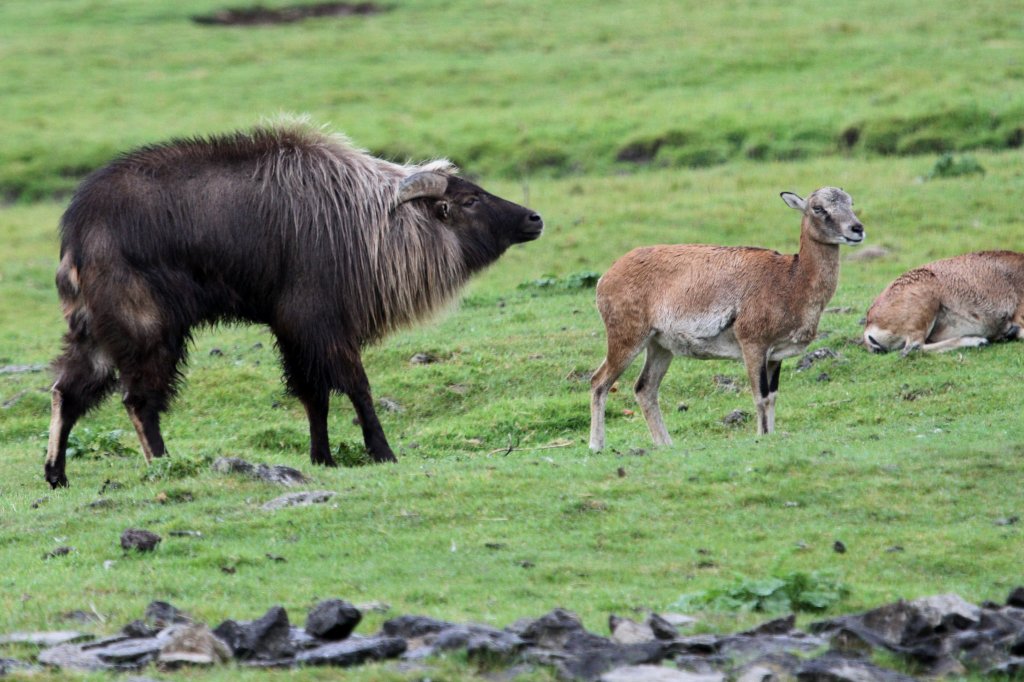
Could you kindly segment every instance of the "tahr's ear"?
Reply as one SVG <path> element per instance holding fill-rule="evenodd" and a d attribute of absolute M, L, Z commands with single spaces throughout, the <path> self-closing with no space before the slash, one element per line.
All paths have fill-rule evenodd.
<path fill-rule="evenodd" d="M 795 193 L 789 192 L 781 192 L 780 195 L 784 202 L 790 207 L 803 212 L 806 208 L 806 201 Z"/>
<path fill-rule="evenodd" d="M 451 210 L 449 202 L 442 199 L 435 204 L 434 211 L 437 218 L 443 221 L 449 218 Z"/>

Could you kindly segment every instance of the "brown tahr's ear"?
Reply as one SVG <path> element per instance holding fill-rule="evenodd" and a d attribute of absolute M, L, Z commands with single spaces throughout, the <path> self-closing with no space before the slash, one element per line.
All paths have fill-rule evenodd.
<path fill-rule="evenodd" d="M 790 207 L 797 210 L 804 211 L 806 208 L 806 201 L 795 193 L 789 192 L 781 192 L 780 195 L 784 202 Z"/>

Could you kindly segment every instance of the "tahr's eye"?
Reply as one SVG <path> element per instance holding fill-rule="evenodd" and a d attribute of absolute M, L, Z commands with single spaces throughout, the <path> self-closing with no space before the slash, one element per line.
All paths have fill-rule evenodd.
<path fill-rule="evenodd" d="M 467 208 L 472 206 L 476 204 L 478 200 L 475 196 L 470 196 L 462 202 L 462 206 Z"/>
<path fill-rule="evenodd" d="M 822 216 L 826 216 L 828 215 L 827 210 L 820 206 L 816 206 L 812 209 L 817 215 Z"/>

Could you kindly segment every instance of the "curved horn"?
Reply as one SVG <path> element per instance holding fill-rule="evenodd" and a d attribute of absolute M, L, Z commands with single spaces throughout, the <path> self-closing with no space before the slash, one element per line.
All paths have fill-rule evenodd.
<path fill-rule="evenodd" d="M 405 178 L 399 185 L 397 204 L 401 204 L 410 200 L 423 197 L 438 198 L 443 196 L 447 188 L 448 180 L 445 175 L 431 171 L 421 171 L 413 174 Z"/>

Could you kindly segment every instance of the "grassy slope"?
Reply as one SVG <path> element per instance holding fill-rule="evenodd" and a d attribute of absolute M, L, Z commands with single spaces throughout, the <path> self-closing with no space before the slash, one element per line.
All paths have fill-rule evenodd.
<path fill-rule="evenodd" d="M 28 198 L 71 187 L 77 177 L 121 149 L 173 135 L 192 135 L 252 124 L 254 116 L 301 110 L 348 132 L 362 144 L 399 158 L 442 153 L 487 176 L 611 170 L 618 150 L 629 144 L 668 140 L 655 159 L 659 165 L 705 165 L 733 157 L 796 158 L 838 150 L 844 130 L 859 130 L 855 153 L 868 149 L 890 152 L 1020 144 L 1024 99 L 1020 26 L 1008 21 L 1006 1 L 892 3 L 868 0 L 844 3 L 841 11 L 820 12 L 813 3 L 593 2 L 550 3 L 405 0 L 386 13 L 355 20 L 233 30 L 194 25 L 187 18 L 217 6 L 214 2 L 149 3 L 43 1 L 4 3 L 0 10 L 0 50 L 7 112 L 0 123 L 0 191 Z"/>
<path fill-rule="evenodd" d="M 933 357 L 872 357 L 849 343 L 871 298 L 897 273 L 929 259 L 981 248 L 1024 248 L 1018 200 L 1024 168 L 1013 153 L 978 153 L 987 175 L 921 183 L 936 158 L 822 158 L 793 163 L 735 163 L 696 171 L 674 168 L 523 181 L 491 177 L 488 188 L 541 210 L 550 228 L 542 241 L 514 249 L 472 285 L 462 306 L 432 325 L 402 333 L 366 353 L 375 395 L 392 397 L 404 410 L 382 418 L 402 462 L 397 466 L 318 471 L 308 466 L 302 409 L 281 391 L 271 339 L 260 329 L 225 328 L 198 336 L 186 389 L 165 424 L 174 461 L 226 454 L 298 466 L 338 494 L 336 506 L 262 514 L 256 507 L 280 491 L 207 473 L 145 480 L 141 457 L 70 462 L 71 489 L 51 494 L 43 487 L 40 462 L 49 410 L 45 373 L 1 375 L 0 444 L 0 630 L 65 627 L 61 612 L 94 606 L 112 626 L 137 617 L 150 599 L 167 599 L 210 621 L 258 616 L 273 602 L 287 605 L 295 621 L 319 597 L 387 601 L 396 610 L 500 624 L 564 604 L 600 630 L 608 613 L 666 606 L 682 593 L 731 583 L 734 573 L 836 569 L 854 591 L 844 610 L 897 598 L 954 590 L 971 599 L 1001 598 L 1019 579 L 1020 529 L 993 523 L 1020 512 L 1019 344 Z M 602 172 L 621 143 L 674 128 L 740 120 L 746 126 L 839 128 L 860 117 L 931 112 L 949 103 L 976 101 L 998 112 L 1015 107 L 1012 68 L 1001 49 L 1021 43 L 1019 32 L 993 36 L 985 5 L 900 8 L 885 20 L 819 18 L 805 11 L 710 7 L 704 14 L 636 16 L 631 4 L 520 10 L 496 3 L 462 8 L 461 23 L 432 16 L 427 5 L 401 5 L 429 35 L 430 60 L 417 50 L 400 11 L 367 20 L 360 30 L 336 23 L 214 34 L 179 22 L 192 8 L 37 2 L 0 6 L 22 29 L 0 43 L 15 90 L 4 126 L 5 179 L 54 189 L 54 169 L 91 164 L 127 144 L 250 122 L 254 112 L 308 109 L 374 147 L 409 145 L 405 154 L 466 156 L 472 145 L 497 141 L 469 170 L 499 174 L 525 141 L 543 142 Z M 677 360 L 661 391 L 674 448 L 643 452 L 650 442 L 629 390 L 635 366 L 609 402 L 609 453 L 587 453 L 587 373 L 601 361 L 604 335 L 589 291 L 550 292 L 516 286 L 542 276 L 605 269 L 615 257 L 637 244 L 699 241 L 795 249 L 798 218 L 775 197 L 782 188 L 804 193 L 822 184 L 840 184 L 853 195 L 871 244 L 888 246 L 893 255 L 875 262 L 845 262 L 834 304 L 853 311 L 823 317 L 821 342 L 842 354 L 800 374 L 785 366 L 777 438 L 756 440 L 751 424 L 734 431 L 718 421 L 732 409 L 752 410 L 749 394 L 718 391 L 712 376 L 743 377 L 739 364 Z M 52 281 L 60 203 L 0 206 L 0 365 L 46 363 L 59 349 L 61 321 Z M 167 538 L 153 557 L 122 556 L 116 537 L 128 526 L 149 527 Z M 844 55 L 792 67 L 796 33 Z M 114 399 L 82 424 L 95 434 L 129 427 Z M 343 398 L 331 420 L 334 443 L 359 444 Z M 107 478 L 123 483 L 106 509 L 88 507 Z M 810 83 L 820 83 L 821 109 L 800 108 Z M 40 84 L 72 67 L 83 75 L 52 88 Z M 498 453 L 508 442 L 570 446 Z M 411 367 L 409 356 L 431 350 L 443 362 Z M 43 561 L 42 554 L 63 543 L 77 549 L 68 557 Z M 204 539 L 171 538 L 174 529 L 201 529 Z M 731 616 L 710 616 L 713 627 L 734 627 Z M 835 538 L 847 543 L 847 554 L 831 552 Z M 848 97 L 856 83 L 871 95 Z M 919 54 L 932 41 L 947 49 Z M 840 26 L 825 40 L 821 25 Z M 848 70 L 826 80 L 827 68 Z"/>

